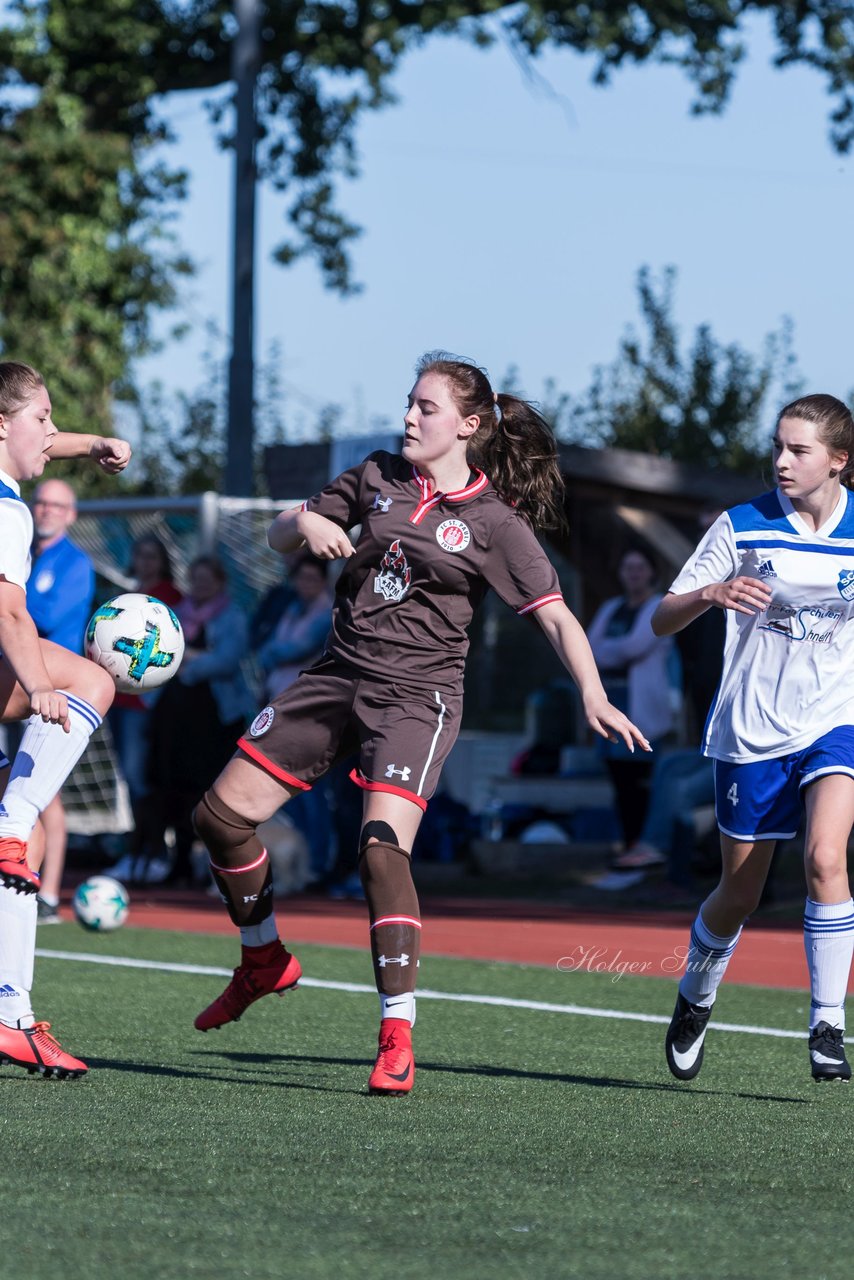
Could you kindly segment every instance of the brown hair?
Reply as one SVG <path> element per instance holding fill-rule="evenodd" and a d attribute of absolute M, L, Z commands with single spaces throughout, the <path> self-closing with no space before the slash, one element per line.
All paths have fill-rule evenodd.
<path fill-rule="evenodd" d="M 781 409 L 777 417 L 776 426 L 785 418 L 793 418 L 808 422 L 816 426 L 818 439 L 831 453 L 847 453 L 847 460 L 841 471 L 840 482 L 850 488 L 854 487 L 854 419 L 850 410 L 842 401 L 829 394 L 811 394 L 792 401 Z"/>
<path fill-rule="evenodd" d="M 225 587 L 228 581 L 228 575 L 222 560 L 216 555 L 204 553 L 196 556 L 188 566 L 188 573 L 192 573 L 195 568 L 207 568 L 220 584 Z"/>
<path fill-rule="evenodd" d="M 0 362 L 0 413 L 12 416 L 19 412 L 45 384 L 43 379 L 37 370 L 26 364 L 12 361 Z"/>
<path fill-rule="evenodd" d="M 174 579 L 174 571 L 170 554 L 166 544 L 153 532 L 145 532 L 135 538 L 131 548 L 131 563 L 128 571 L 132 576 L 134 571 L 133 564 L 134 552 L 143 547 L 150 547 L 154 549 L 159 559 L 158 577 L 172 583 Z"/>
<path fill-rule="evenodd" d="M 494 393 L 485 371 L 472 362 L 442 351 L 433 351 L 423 355 L 416 365 L 417 377 L 432 372 L 446 379 L 455 404 L 462 417 L 478 416 L 480 425 L 468 443 L 467 456 L 471 465 L 481 468 L 488 476 L 499 496 L 536 528 L 562 527 L 565 523 L 563 504 L 563 481 L 558 461 L 556 442 L 549 424 L 531 404 L 513 395 Z"/>

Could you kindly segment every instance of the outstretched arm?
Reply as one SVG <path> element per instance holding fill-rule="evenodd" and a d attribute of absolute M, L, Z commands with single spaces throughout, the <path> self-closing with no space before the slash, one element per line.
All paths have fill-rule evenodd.
<path fill-rule="evenodd" d="M 123 470 L 130 460 L 132 451 L 129 443 L 121 439 L 74 432 L 58 432 L 51 443 L 49 451 L 52 460 L 61 459 L 90 458 L 109 474 L 115 474 Z"/>
<path fill-rule="evenodd" d="M 615 742 L 621 738 L 632 752 L 636 742 L 647 752 L 652 748 L 640 729 L 608 701 L 589 643 L 582 627 L 563 601 L 554 601 L 537 610 L 534 616 L 578 687 L 588 725 L 599 735 Z"/>

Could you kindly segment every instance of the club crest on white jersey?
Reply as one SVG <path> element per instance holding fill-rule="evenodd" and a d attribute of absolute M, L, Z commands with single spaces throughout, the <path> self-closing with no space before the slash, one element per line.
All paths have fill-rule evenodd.
<path fill-rule="evenodd" d="M 442 549 L 451 553 L 457 553 L 463 551 L 469 544 L 471 540 L 471 534 L 467 525 L 461 520 L 453 518 L 442 522 L 436 530 L 436 540 Z"/>
<path fill-rule="evenodd" d="M 847 601 L 854 599 L 854 570 L 845 570 L 839 572 L 837 587 L 841 596 Z"/>

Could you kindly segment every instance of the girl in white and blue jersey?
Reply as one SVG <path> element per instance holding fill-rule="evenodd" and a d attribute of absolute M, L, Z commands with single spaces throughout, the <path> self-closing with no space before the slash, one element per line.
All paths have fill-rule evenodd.
<path fill-rule="evenodd" d="M 87 1065 L 65 1052 L 48 1032 L 49 1023 L 35 1021 L 30 999 L 36 936 L 36 895 L 41 851 L 31 839 L 41 812 L 54 797 L 76 763 L 113 699 L 112 677 L 93 662 L 40 637 L 25 604 L 34 523 L 20 490 L 21 482 L 39 477 L 52 457 L 89 457 L 109 473 L 123 469 L 131 454 L 125 441 L 56 431 L 51 404 L 42 376 L 25 363 L 0 361 L 0 721 L 24 721 L 23 735 L 12 766 L 0 755 L 0 1061 L 44 1074 L 72 1078 L 85 1074 Z"/>
<path fill-rule="evenodd" d="M 854 820 L 854 495 L 849 487 L 854 475 L 854 422 L 848 407 L 830 395 L 810 395 L 792 402 L 780 411 L 772 444 L 777 489 L 725 512 L 714 524 L 671 586 L 651 621 L 657 635 L 674 634 L 712 606 L 728 611 L 722 678 L 705 726 L 703 751 L 715 761 L 716 811 L 722 847 L 722 877 L 695 919 L 676 1007 L 666 1038 L 667 1065 L 678 1079 L 692 1079 L 702 1066 L 705 1031 L 718 988 L 745 921 L 759 902 L 777 840 L 796 836 L 803 806 L 806 814 L 805 864 L 807 887 L 804 933 L 811 988 L 809 1051 L 814 1079 L 851 1079 L 843 1047 L 844 1003 L 854 944 L 854 910 L 847 876 L 847 844 Z"/>

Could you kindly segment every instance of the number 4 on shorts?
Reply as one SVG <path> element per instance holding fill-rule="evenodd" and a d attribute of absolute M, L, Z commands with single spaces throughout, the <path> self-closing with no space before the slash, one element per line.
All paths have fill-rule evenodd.
<path fill-rule="evenodd" d="M 737 783 L 733 783 L 727 793 L 727 798 L 734 808 L 737 805 L 739 801 L 737 789 Z"/>

